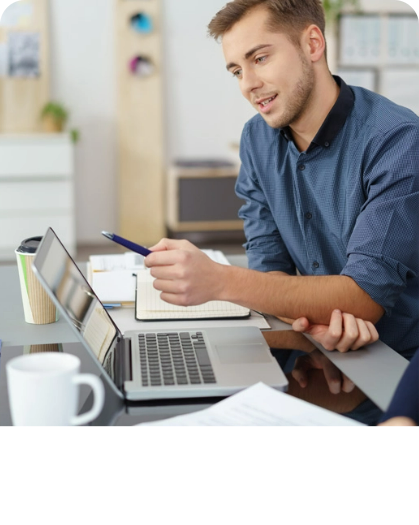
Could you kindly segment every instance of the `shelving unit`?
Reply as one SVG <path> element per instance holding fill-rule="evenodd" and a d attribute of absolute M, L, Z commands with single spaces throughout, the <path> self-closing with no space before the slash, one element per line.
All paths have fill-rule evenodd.
<path fill-rule="evenodd" d="M 164 143 L 163 120 L 162 69 L 161 33 L 161 0 L 116 0 L 116 70 L 118 94 L 117 108 L 118 120 L 118 154 L 119 206 L 119 233 L 132 240 L 147 245 L 153 244 L 165 235 L 164 186 Z M 151 23 L 151 31 L 138 31 L 132 25 L 131 18 L 143 12 Z M 135 71 L 135 60 L 141 58 L 137 62 L 137 75 Z M 141 67 L 148 63 L 150 67 Z"/>
<path fill-rule="evenodd" d="M 419 98 L 417 93 L 419 82 L 419 25 L 417 16 L 410 7 L 400 2 L 388 2 L 378 9 L 373 6 L 369 9 L 363 9 L 362 14 L 342 14 L 339 20 L 338 63 L 337 73 L 343 77 L 347 83 L 361 86 L 381 94 L 397 103 L 408 107 L 419 114 Z"/>

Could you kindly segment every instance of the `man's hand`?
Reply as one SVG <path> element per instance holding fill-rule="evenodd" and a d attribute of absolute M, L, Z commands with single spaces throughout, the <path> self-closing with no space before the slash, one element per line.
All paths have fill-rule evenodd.
<path fill-rule="evenodd" d="M 153 284 L 154 288 L 162 292 L 160 298 L 166 302 L 182 306 L 191 306 L 205 303 L 219 297 L 222 286 L 220 275 L 223 269 L 221 265 L 213 261 L 199 249 L 187 240 L 179 240 L 163 239 L 149 249 L 154 253 L 149 254 L 144 261 L 146 266 L 151 269 L 151 274 L 155 279 Z"/>
<path fill-rule="evenodd" d="M 389 419 L 379 424 L 378 426 L 416 426 L 416 424 L 414 420 L 408 417 L 402 416 L 398 416 Z"/>
<path fill-rule="evenodd" d="M 311 369 L 323 370 L 329 389 L 332 394 L 338 394 L 342 391 L 343 392 L 350 393 L 356 385 L 348 378 L 321 352 L 317 348 L 309 354 L 297 358 L 292 372 L 292 376 L 299 384 L 301 388 L 305 388 L 308 384 L 309 380 L 309 373 Z"/>
<path fill-rule="evenodd" d="M 309 334 L 327 350 L 332 350 L 336 349 L 343 353 L 349 350 L 357 350 L 365 345 L 370 344 L 378 340 L 379 336 L 375 327 L 371 322 L 356 318 L 352 314 L 343 313 L 339 310 L 333 310 L 329 326 L 325 325 L 310 325 L 309 321 L 305 318 L 300 318 L 294 321 L 292 325 L 295 332 L 303 332 Z"/>

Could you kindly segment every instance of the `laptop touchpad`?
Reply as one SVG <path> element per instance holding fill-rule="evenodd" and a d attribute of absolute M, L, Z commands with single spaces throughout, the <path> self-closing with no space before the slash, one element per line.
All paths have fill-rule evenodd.
<path fill-rule="evenodd" d="M 256 363 L 264 363 L 271 362 L 270 357 L 265 350 L 263 344 L 240 344 L 216 345 L 217 354 L 222 364 L 233 364 Z"/>

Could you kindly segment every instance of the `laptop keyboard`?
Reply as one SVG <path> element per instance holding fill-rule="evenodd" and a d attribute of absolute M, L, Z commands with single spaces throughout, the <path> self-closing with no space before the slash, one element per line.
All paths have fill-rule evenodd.
<path fill-rule="evenodd" d="M 142 383 L 143 386 L 163 386 L 217 383 L 215 377 L 203 336 L 202 332 L 181 332 L 179 333 L 153 333 L 139 334 L 139 348 Z"/>

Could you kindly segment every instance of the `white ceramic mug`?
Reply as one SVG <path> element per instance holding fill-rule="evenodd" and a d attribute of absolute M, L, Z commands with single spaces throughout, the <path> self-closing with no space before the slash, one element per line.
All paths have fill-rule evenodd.
<path fill-rule="evenodd" d="M 104 388 L 100 379 L 92 374 L 79 374 L 80 366 L 80 359 L 72 354 L 53 352 L 24 355 L 12 359 L 6 364 L 10 410 L 14 425 L 56 426 L 85 424 L 95 419 L 101 412 L 104 402 Z M 79 392 L 78 384 L 87 384 L 92 388 L 94 395 L 94 402 L 91 410 L 81 415 L 77 416 Z"/>

